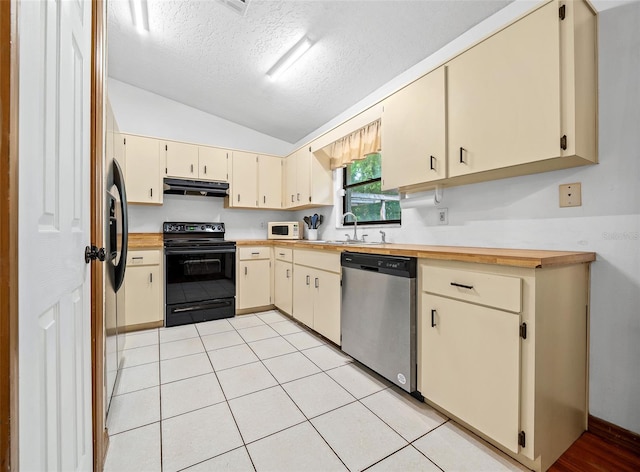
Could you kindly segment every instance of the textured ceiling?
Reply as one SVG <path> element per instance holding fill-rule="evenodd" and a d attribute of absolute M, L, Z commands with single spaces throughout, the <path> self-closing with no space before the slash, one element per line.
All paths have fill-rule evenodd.
<path fill-rule="evenodd" d="M 288 0 L 252 0 L 244 18 L 216 0 L 200 1 L 148 0 L 149 33 L 139 35 L 132 23 L 130 5 L 127 0 L 111 0 L 108 9 L 109 76 L 291 143 L 295 142 L 336 116 L 399 74 L 428 56 L 476 24 L 508 4 L 512 0 L 400 0 L 390 1 Z M 306 55 L 274 82 L 265 74 L 282 55 L 305 34 L 315 43 Z"/>

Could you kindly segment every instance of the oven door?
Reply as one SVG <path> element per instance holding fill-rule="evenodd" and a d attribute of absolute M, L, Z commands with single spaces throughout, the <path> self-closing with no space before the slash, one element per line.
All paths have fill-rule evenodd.
<path fill-rule="evenodd" d="M 231 317 L 235 316 L 235 247 L 213 247 L 207 248 L 165 248 L 165 272 L 166 326 L 173 326 L 197 322 Z"/>

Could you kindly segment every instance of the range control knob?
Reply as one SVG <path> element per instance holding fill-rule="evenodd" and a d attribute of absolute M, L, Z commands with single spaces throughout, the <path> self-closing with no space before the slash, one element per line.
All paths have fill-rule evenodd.
<path fill-rule="evenodd" d="M 203 230 L 205 230 L 205 226 L 203 225 L 201 226 L 201 230 L 205 231 Z"/>

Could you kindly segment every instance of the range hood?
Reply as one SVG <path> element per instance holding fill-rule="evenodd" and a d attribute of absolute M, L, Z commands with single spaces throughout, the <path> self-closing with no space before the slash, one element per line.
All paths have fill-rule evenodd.
<path fill-rule="evenodd" d="M 228 195 L 229 184 L 225 182 L 220 182 L 202 181 L 165 178 L 164 181 L 164 194 L 189 195 L 193 195 L 213 197 L 224 197 Z"/>

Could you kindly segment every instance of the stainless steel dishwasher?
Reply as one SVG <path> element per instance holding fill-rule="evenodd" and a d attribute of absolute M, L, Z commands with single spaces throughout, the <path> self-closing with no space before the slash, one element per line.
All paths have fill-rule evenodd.
<path fill-rule="evenodd" d="M 341 346 L 343 351 L 408 392 L 416 392 L 416 258 L 345 252 L 341 256 L 342 273 Z"/>

